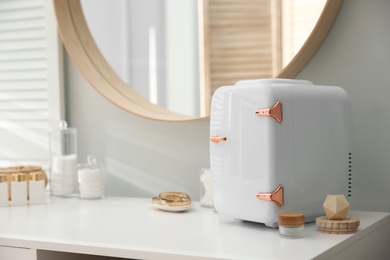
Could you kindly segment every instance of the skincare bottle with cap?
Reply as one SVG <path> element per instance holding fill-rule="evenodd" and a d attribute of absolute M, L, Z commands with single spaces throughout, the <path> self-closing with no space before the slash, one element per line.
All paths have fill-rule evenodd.
<path fill-rule="evenodd" d="M 61 121 L 58 129 L 49 129 L 49 138 L 50 156 L 49 160 L 50 174 L 50 191 L 52 196 L 67 197 L 71 197 L 77 195 L 77 129 L 73 128 L 68 128 L 66 121 Z"/>
<path fill-rule="evenodd" d="M 28 184 L 29 190 L 29 203 L 30 205 L 37 204 L 44 204 L 45 202 L 45 185 L 46 177 L 43 171 L 38 171 L 34 172 L 30 172 L 29 177 L 29 186 Z"/>
<path fill-rule="evenodd" d="M 27 196 L 28 198 L 27 191 L 27 185 L 28 177 L 26 173 L 13 173 L 12 175 L 11 188 L 11 205 L 27 205 Z"/>
<path fill-rule="evenodd" d="M 82 199 L 99 199 L 104 197 L 105 193 L 105 181 L 104 166 L 97 162 L 95 155 L 89 155 L 87 158 L 87 163 L 79 166 L 78 174 L 79 192 L 78 196 Z"/>
<path fill-rule="evenodd" d="M 0 207 L 4 206 L 8 206 L 9 202 L 9 189 L 8 174 L 0 174 Z"/>

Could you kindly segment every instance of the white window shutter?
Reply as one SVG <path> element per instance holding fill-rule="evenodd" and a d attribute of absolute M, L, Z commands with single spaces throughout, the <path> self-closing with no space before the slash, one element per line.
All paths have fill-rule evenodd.
<path fill-rule="evenodd" d="M 62 49 L 58 37 L 52 1 L 48 0 L 2 0 L 0 4 L 0 166 L 37 165 L 47 168 L 48 154 L 48 129 L 56 124 L 63 116 L 63 103 L 61 99 L 62 85 L 62 55 Z"/>

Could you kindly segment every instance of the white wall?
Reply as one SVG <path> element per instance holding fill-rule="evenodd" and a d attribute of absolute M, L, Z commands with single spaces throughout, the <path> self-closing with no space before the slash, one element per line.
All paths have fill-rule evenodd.
<path fill-rule="evenodd" d="M 386 0 L 367 1 L 363 0 L 345 0 L 341 12 L 331 33 L 315 57 L 298 77 L 310 80 L 318 84 L 334 84 L 345 88 L 350 95 L 353 115 L 354 146 L 353 159 L 353 184 L 354 196 L 352 202 L 353 208 L 383 211 L 390 211 L 390 138 L 386 135 L 390 133 L 390 17 L 390 1 Z"/>
<path fill-rule="evenodd" d="M 332 31 L 318 53 L 298 77 L 310 80 L 317 84 L 340 85 L 350 93 L 352 105 L 354 126 L 353 181 L 354 195 L 351 208 L 382 211 L 390 211 L 390 140 L 387 136 L 390 131 L 390 60 L 390 1 L 384 0 L 367 1 L 363 0 L 345 0 L 341 12 Z M 67 101 L 67 115 L 70 125 L 79 128 L 79 147 L 81 158 L 86 157 L 88 153 L 93 153 L 107 164 L 109 175 L 109 193 L 115 195 L 150 197 L 162 191 L 179 190 L 187 192 L 198 199 L 198 173 L 201 167 L 208 167 L 209 124 L 207 121 L 178 123 L 157 122 L 137 117 L 127 113 L 112 105 L 92 89 L 68 61 L 66 65 Z"/>

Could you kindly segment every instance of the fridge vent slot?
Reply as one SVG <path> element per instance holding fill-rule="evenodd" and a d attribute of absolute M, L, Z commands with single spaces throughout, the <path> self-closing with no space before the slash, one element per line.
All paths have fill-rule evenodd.
<path fill-rule="evenodd" d="M 348 194 L 347 192 L 348 197 L 351 197 L 352 195 L 352 155 L 353 154 L 349 153 L 348 158 Z"/>

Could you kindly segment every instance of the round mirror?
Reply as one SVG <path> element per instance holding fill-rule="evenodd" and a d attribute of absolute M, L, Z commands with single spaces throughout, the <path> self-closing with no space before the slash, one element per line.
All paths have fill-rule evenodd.
<path fill-rule="evenodd" d="M 66 1 L 54 0 L 61 38 L 72 60 L 92 86 L 113 103 L 129 112 L 152 119 L 168 121 L 183 121 L 207 118 L 212 94 L 218 86 L 234 84 L 237 80 L 259 78 L 276 77 L 291 78 L 295 77 L 315 53 L 326 36 L 334 21 L 340 8 L 342 1 L 327 1 L 319 10 L 317 1 L 299 1 L 240 0 L 218 1 L 172 0 L 114 1 L 98 1 L 74 0 Z M 301 4 L 306 2 L 312 5 L 308 17 L 299 12 L 304 9 L 293 2 Z"/>

